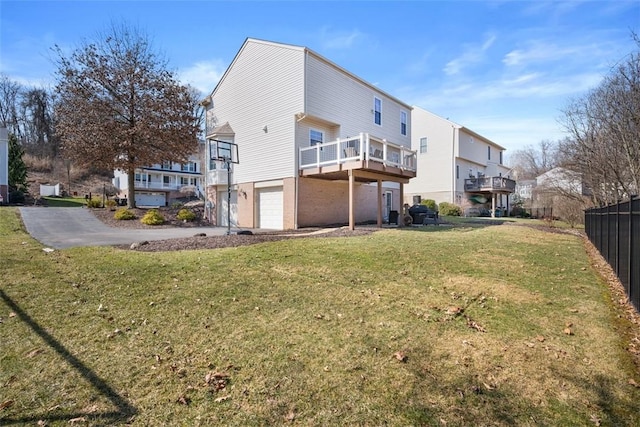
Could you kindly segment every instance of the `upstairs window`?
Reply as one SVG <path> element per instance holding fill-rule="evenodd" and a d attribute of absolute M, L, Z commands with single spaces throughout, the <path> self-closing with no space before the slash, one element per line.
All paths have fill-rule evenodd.
<path fill-rule="evenodd" d="M 324 143 L 324 136 L 323 132 L 316 130 L 312 129 L 311 128 L 309 132 L 310 140 L 310 146 L 313 146 Z"/>
<path fill-rule="evenodd" d="M 502 166 L 503 162 L 503 153 L 501 150 L 499 153 L 499 162 Z"/>
<path fill-rule="evenodd" d="M 161 169 L 166 170 L 171 170 L 172 168 L 172 162 L 168 161 L 163 161 L 161 165 Z"/>
<path fill-rule="evenodd" d="M 488 151 L 487 152 L 488 156 L 488 160 L 491 160 L 491 147 L 489 146 L 487 147 Z"/>
<path fill-rule="evenodd" d="M 427 153 L 427 146 L 428 148 L 427 141 L 427 137 L 424 137 L 420 138 L 420 153 Z"/>
<path fill-rule="evenodd" d="M 194 162 L 189 162 L 187 163 L 182 165 L 181 170 L 185 172 L 196 172 L 197 170 L 196 163 Z"/>
<path fill-rule="evenodd" d="M 382 100 L 376 97 L 374 97 L 374 123 L 381 126 L 382 103 Z"/>
<path fill-rule="evenodd" d="M 406 136 L 407 134 L 407 113 L 403 111 L 400 114 L 400 125 L 401 135 Z"/>

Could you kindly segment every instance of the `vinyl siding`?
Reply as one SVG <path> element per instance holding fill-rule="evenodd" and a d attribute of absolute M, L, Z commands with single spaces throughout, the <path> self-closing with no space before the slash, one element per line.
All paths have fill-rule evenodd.
<path fill-rule="evenodd" d="M 304 49 L 253 40 L 248 40 L 245 44 L 213 93 L 213 111 L 208 112 L 208 116 L 214 116 L 218 125 L 228 122 L 235 133 L 235 141 L 238 145 L 240 163 L 234 167 L 234 182 L 238 183 L 262 181 L 296 176 L 297 172 L 294 140 L 295 132 L 295 113 L 303 111 Z M 267 131 L 262 130 L 266 125 Z"/>
<path fill-rule="evenodd" d="M 392 98 L 346 73 L 332 64 L 319 58 L 312 53 L 308 53 L 306 64 L 307 77 L 306 82 L 306 111 L 309 115 L 321 118 L 340 125 L 338 137 L 343 138 L 357 135 L 363 132 L 399 145 L 410 147 L 411 143 L 411 128 L 410 107 L 402 104 Z M 374 124 L 373 110 L 374 96 L 382 99 L 382 126 Z M 407 136 L 401 135 L 400 124 L 400 111 L 405 111 L 407 115 Z"/>

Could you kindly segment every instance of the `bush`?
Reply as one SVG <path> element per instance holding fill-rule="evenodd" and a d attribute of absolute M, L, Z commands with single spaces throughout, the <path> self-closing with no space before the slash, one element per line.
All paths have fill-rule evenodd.
<path fill-rule="evenodd" d="M 87 199 L 86 204 L 88 208 L 98 208 L 102 207 L 102 205 L 101 200 L 97 199 Z"/>
<path fill-rule="evenodd" d="M 195 213 L 188 209 L 184 208 L 177 213 L 177 217 L 179 220 L 186 221 L 193 221 L 196 217 Z"/>
<path fill-rule="evenodd" d="M 110 210 L 114 210 L 117 205 L 116 201 L 111 199 L 110 199 L 106 201 L 105 204 Z"/>
<path fill-rule="evenodd" d="M 432 199 L 423 199 L 420 204 L 423 205 L 427 207 L 433 211 L 437 212 L 438 210 L 438 204 Z"/>
<path fill-rule="evenodd" d="M 179 201 L 175 201 L 173 202 L 172 202 L 170 207 L 173 209 L 178 209 L 182 207 L 183 205 L 183 203 Z"/>
<path fill-rule="evenodd" d="M 439 206 L 439 211 L 440 215 L 445 216 L 461 216 L 462 214 L 462 208 L 454 204 L 446 202 L 441 202 Z"/>
<path fill-rule="evenodd" d="M 135 219 L 135 214 L 131 211 L 126 208 L 122 208 L 117 210 L 114 215 L 114 219 L 119 220 L 130 220 Z"/>
<path fill-rule="evenodd" d="M 151 209 L 145 214 L 141 220 L 142 223 L 148 225 L 159 225 L 164 224 L 165 220 L 161 213 L 157 210 L 155 209 Z"/>
<path fill-rule="evenodd" d="M 23 204 L 25 201 L 25 196 L 23 192 L 19 190 L 14 190 L 9 193 L 9 201 L 13 204 Z"/>

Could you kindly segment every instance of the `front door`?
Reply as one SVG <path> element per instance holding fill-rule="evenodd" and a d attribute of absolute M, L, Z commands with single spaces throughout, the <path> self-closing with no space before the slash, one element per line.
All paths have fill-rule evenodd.
<path fill-rule="evenodd" d="M 385 194 L 384 201 L 383 218 L 385 222 L 388 222 L 389 218 L 389 213 L 392 209 L 393 211 L 392 194 L 394 194 L 390 191 L 386 191 Z"/>

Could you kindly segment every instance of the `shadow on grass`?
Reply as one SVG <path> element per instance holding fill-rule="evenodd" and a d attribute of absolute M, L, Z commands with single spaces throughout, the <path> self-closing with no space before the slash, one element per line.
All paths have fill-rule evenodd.
<path fill-rule="evenodd" d="M 50 422 L 76 419 L 81 417 L 96 422 L 103 422 L 106 426 L 124 422 L 137 413 L 136 408 L 131 405 L 102 379 L 98 376 L 37 323 L 8 296 L 0 289 L 0 297 L 10 309 L 38 335 L 84 378 L 116 407 L 114 411 L 90 413 L 47 414 L 39 416 L 32 416 L 0 418 L 0 425 L 35 423 L 41 420 Z"/>

